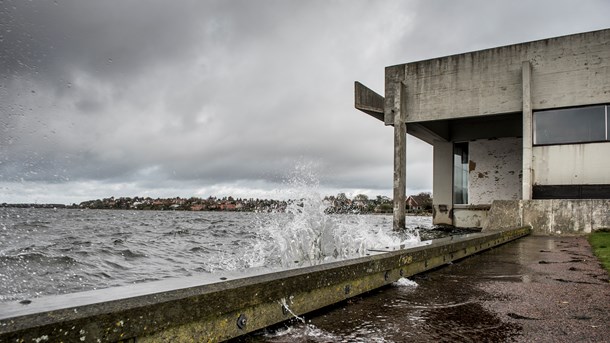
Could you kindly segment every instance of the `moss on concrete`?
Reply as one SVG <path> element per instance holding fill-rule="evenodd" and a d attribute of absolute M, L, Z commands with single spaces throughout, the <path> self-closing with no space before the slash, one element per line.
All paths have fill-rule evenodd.
<path fill-rule="evenodd" d="M 596 231 L 589 235 L 588 239 L 593 249 L 594 253 L 600 261 L 603 266 L 610 275 L 610 231 L 600 230 L 601 231 Z"/>

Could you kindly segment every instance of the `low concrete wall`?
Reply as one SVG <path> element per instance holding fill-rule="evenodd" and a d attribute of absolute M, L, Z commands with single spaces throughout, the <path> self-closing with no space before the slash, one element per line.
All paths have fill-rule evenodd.
<path fill-rule="evenodd" d="M 475 228 L 480 229 L 487 221 L 488 212 L 490 207 L 487 205 L 455 205 L 453 209 L 453 222 L 455 227 L 464 228 Z"/>
<path fill-rule="evenodd" d="M 604 228 L 610 228 L 610 200 L 569 200 L 559 199 L 557 200 L 498 200 L 493 202 L 489 212 L 487 221 L 483 227 L 483 231 L 487 232 L 515 226 L 530 225 L 536 235 L 575 235 L 586 234 Z"/>
<path fill-rule="evenodd" d="M 391 283 L 402 277 L 407 277 L 454 261 L 529 234 L 531 228 L 519 228 L 499 232 L 471 234 L 436 240 L 422 246 L 386 252 L 355 259 L 207 284 L 193 285 L 193 278 L 186 281 L 174 280 L 34 299 L 28 304 L 13 302 L 0 304 L 0 342 L 216 342 L 239 336 L 289 319 L 293 316 L 310 312 Z M 173 284 L 173 289 L 167 289 L 169 281 Z"/>

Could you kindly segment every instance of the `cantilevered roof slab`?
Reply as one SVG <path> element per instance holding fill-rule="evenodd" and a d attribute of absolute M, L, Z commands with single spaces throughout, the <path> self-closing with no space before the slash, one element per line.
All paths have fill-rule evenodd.
<path fill-rule="evenodd" d="M 523 108 L 522 63 L 527 60 L 531 65 L 531 76 L 532 82 L 531 97 L 533 110 L 604 103 L 610 99 L 610 80 L 607 76 L 607 65 L 601 62 L 610 59 L 610 29 L 596 31 L 512 45 L 387 67 L 385 71 L 385 95 L 384 118 L 386 125 L 392 125 L 394 113 L 399 113 L 401 105 L 407 123 L 521 112 Z"/>

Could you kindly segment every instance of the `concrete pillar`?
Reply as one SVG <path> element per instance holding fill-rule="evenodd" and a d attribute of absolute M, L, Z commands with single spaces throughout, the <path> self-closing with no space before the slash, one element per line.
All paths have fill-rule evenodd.
<path fill-rule="evenodd" d="M 522 62 L 522 67 L 523 113 L 523 147 L 522 176 L 522 200 L 532 200 L 532 169 L 533 121 L 531 91 L 531 66 L 529 61 Z"/>
<path fill-rule="evenodd" d="M 405 227 L 406 203 L 406 136 L 407 132 L 406 125 L 406 107 L 403 102 L 406 98 L 404 84 L 401 84 L 400 99 L 400 108 L 394 114 L 394 164 L 393 187 L 393 199 L 394 203 L 393 214 L 393 230 L 403 230 Z"/>
<path fill-rule="evenodd" d="M 433 206 L 434 210 L 433 215 L 433 225 L 453 225 L 452 211 L 453 203 L 453 143 L 445 141 L 434 141 L 433 148 Z"/>

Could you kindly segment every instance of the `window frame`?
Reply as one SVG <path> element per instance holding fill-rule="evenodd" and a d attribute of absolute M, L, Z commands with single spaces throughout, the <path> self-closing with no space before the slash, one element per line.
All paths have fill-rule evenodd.
<path fill-rule="evenodd" d="M 610 129 L 609 127 L 610 123 L 608 119 L 610 109 L 610 104 L 604 103 L 606 104 L 596 104 L 590 105 L 569 107 L 553 108 L 537 110 L 533 111 L 532 116 L 532 146 L 543 146 L 566 145 L 586 144 L 595 143 L 603 143 L 610 142 L 610 135 L 609 137 Z M 603 107 L 604 121 L 601 123 L 604 125 L 605 139 L 599 140 L 585 140 L 565 142 L 537 143 L 536 116 L 537 113 L 552 111 L 558 111 L 570 109 L 582 109 L 591 108 L 594 107 Z"/>
<path fill-rule="evenodd" d="M 453 205 L 469 205 L 469 185 L 470 183 L 468 166 L 469 166 L 470 151 L 468 141 L 453 143 L 452 162 L 452 201 Z M 458 177 L 456 170 L 459 170 L 460 177 L 461 199 L 458 199 L 458 194 L 457 190 L 458 186 L 456 177 Z M 459 167 L 456 164 L 457 150 L 461 150 L 459 157 L 461 159 Z M 466 157 L 466 161 L 464 161 L 464 157 Z"/>

